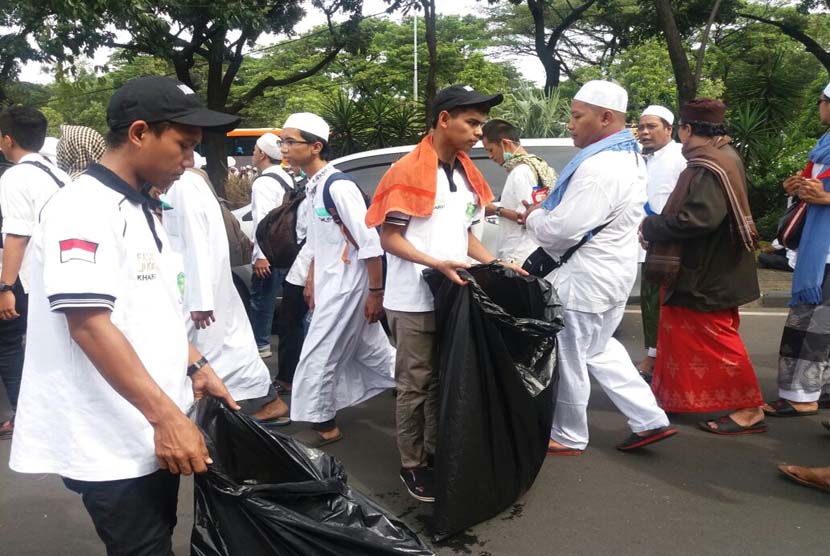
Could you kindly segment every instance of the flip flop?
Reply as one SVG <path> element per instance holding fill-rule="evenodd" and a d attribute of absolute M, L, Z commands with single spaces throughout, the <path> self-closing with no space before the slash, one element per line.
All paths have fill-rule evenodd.
<path fill-rule="evenodd" d="M 547 455 L 562 456 L 579 456 L 583 454 L 584 450 L 566 447 L 562 448 L 552 448 L 548 447 L 547 450 Z"/>
<path fill-rule="evenodd" d="M 301 442 L 308 447 L 316 449 L 319 449 L 325 446 L 342 440 L 343 436 L 342 432 L 336 437 L 325 439 L 319 435 L 316 431 L 310 430 L 302 431 L 292 437 Z"/>
<path fill-rule="evenodd" d="M 783 399 L 779 399 L 769 404 L 774 409 L 771 411 L 764 409 L 765 415 L 773 417 L 796 417 L 817 415 L 819 410 L 799 411 L 788 401 Z"/>
<path fill-rule="evenodd" d="M 802 467 L 800 466 L 790 466 L 781 464 L 777 466 L 778 470 L 786 477 L 804 486 L 812 488 L 826 492 L 830 492 L 830 484 L 810 481 L 799 477 L 787 469 L 789 467 Z M 810 468 L 802 468 L 806 470 Z"/>
<path fill-rule="evenodd" d="M 697 424 L 701 429 L 712 434 L 725 435 L 754 434 L 767 432 L 767 427 L 764 421 L 761 421 L 749 426 L 742 426 L 733 420 L 728 414 L 719 418 L 706 421 L 701 421 Z M 718 428 L 713 428 L 708 424 L 713 421 L 718 424 Z"/>
<path fill-rule="evenodd" d="M 254 418 L 260 426 L 267 428 L 280 427 L 291 425 L 292 421 L 289 417 L 284 416 L 276 418 L 268 419 L 262 419 L 262 420 Z"/>
<path fill-rule="evenodd" d="M 622 442 L 615 447 L 621 451 L 628 451 L 640 448 L 663 440 L 675 435 L 678 431 L 674 428 L 670 427 L 662 427 L 649 431 L 648 435 L 643 436 L 633 433 Z"/>

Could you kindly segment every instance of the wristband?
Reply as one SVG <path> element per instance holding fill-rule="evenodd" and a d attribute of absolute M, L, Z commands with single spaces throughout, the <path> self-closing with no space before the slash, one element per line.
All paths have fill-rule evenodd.
<path fill-rule="evenodd" d="M 503 207 L 499 206 L 495 209 L 495 215 L 501 218 L 502 214 Z"/>
<path fill-rule="evenodd" d="M 496 258 L 486 263 L 489 264 L 499 264 L 503 262 L 502 259 L 498 258 Z"/>
<path fill-rule="evenodd" d="M 371 288 L 370 286 L 369 291 L 372 292 L 382 292 L 386 289 L 383 287 L 375 288 Z"/>
<path fill-rule="evenodd" d="M 204 366 L 208 364 L 207 360 L 203 355 L 201 358 L 187 368 L 187 376 L 190 377 L 197 372 Z"/>

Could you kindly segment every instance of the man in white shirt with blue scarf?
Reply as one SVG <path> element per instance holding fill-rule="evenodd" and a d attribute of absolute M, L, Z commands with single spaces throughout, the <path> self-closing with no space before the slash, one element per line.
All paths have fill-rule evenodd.
<path fill-rule="evenodd" d="M 589 81 L 574 96 L 568 127 L 575 145 L 582 149 L 563 170 L 553 191 L 543 203 L 529 207 L 525 220 L 530 235 L 552 257 L 559 258 L 587 236 L 588 240 L 578 248 L 566 262 L 547 276 L 558 292 L 565 309 L 565 329 L 558 335 L 560 379 L 548 453 L 552 455 L 581 455 L 588 443 L 587 408 L 591 388 L 589 372 L 628 419 L 632 434 L 616 447 L 621 450 L 636 449 L 676 434 L 664 412 L 660 409 L 648 385 L 643 381 L 625 349 L 612 335 L 622 319 L 626 302 L 636 277 L 638 253 L 637 231 L 646 198 L 646 167 L 635 138 L 625 127 L 627 93 L 621 86 L 605 81 Z"/>

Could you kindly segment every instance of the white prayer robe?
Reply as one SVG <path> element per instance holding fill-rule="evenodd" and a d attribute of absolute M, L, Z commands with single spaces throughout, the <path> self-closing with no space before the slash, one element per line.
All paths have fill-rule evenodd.
<path fill-rule="evenodd" d="M 658 151 L 644 156 L 647 169 L 647 190 L 648 206 L 654 214 L 661 214 L 669 197 L 675 188 L 679 176 L 686 167 L 687 162 L 682 153 L 682 144 L 672 141 Z M 645 261 L 645 251 L 640 248 L 640 263 Z"/>
<path fill-rule="evenodd" d="M 291 412 L 291 420 L 320 423 L 334 418 L 337 410 L 360 403 L 386 389 L 393 388 L 395 352 L 379 323 L 368 324 L 364 315 L 365 302 L 368 295 L 369 279 L 365 259 L 383 255 L 377 231 L 365 227 L 366 204 L 357 187 L 348 181 L 338 180 L 332 183 L 330 192 L 342 221 L 360 247 L 356 249 L 346 238 L 326 210 L 323 201 L 323 186 L 328 175 L 338 170 L 329 164 L 310 178 L 307 186 L 309 219 L 306 245 L 314 259 L 314 312 L 293 381 Z"/>
<path fill-rule="evenodd" d="M 174 208 L 164 211 L 162 221 L 173 247 L 182 257 L 184 265 L 184 309 L 189 341 L 204 355 L 235 399 L 240 400 L 258 398 L 266 395 L 270 385 L 270 373 L 259 355 L 247 314 L 234 285 L 230 266 L 228 241 L 220 206 L 210 187 L 198 173 L 188 171 L 167 191 L 166 200 Z M 213 311 L 216 320 L 204 330 L 197 329 L 190 316 L 190 311 Z"/>
<path fill-rule="evenodd" d="M 640 432 L 668 425 L 668 418 L 659 407 L 649 386 L 642 380 L 623 346 L 612 335 L 622 319 L 626 302 L 636 276 L 638 246 L 637 233 L 646 197 L 646 170 L 644 161 L 638 153 L 605 150 L 584 161 L 575 172 L 560 204 L 552 211 L 536 210 L 527 218 L 527 228 L 534 240 L 553 256 L 559 257 L 593 228 L 610 221 L 608 225 L 576 252 L 568 262 L 546 277 L 557 289 L 565 309 L 565 328 L 559 335 L 560 380 L 551 437 L 555 441 L 574 449 L 584 449 L 588 444 L 587 406 L 590 394 L 589 372 L 603 388 L 615 404 L 628 418 L 632 431 Z"/>
<path fill-rule="evenodd" d="M 538 247 L 533 241 L 524 227 L 506 218 L 500 218 L 498 226 L 498 257 L 503 260 L 522 265 L 529 255 Z M 522 213 L 526 210 L 521 201 L 526 201 L 532 204 L 532 194 L 534 186 L 539 182 L 532 167 L 527 164 L 519 164 L 509 172 L 501 195 L 500 206 L 509 209 Z"/>

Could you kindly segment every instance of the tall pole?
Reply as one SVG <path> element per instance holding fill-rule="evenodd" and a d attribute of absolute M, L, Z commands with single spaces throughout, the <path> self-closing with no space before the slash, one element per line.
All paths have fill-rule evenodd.
<path fill-rule="evenodd" d="M 414 54 L 414 63 L 413 86 L 413 100 L 416 105 L 418 101 L 418 52 L 417 21 L 418 19 L 417 12 L 413 10 L 413 32 Z"/>

